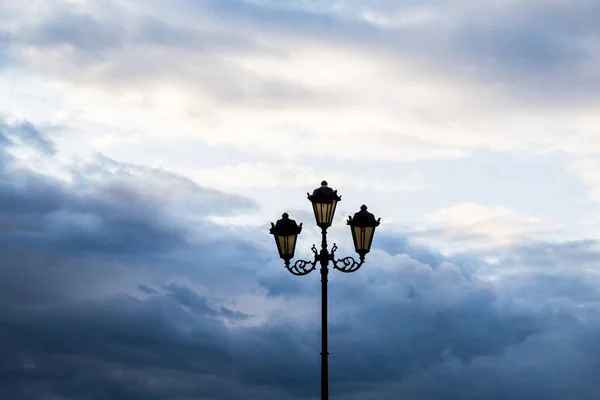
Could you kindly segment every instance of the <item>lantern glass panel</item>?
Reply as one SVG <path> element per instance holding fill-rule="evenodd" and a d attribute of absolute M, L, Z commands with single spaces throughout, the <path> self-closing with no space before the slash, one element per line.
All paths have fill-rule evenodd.
<path fill-rule="evenodd" d="M 294 254 L 297 236 L 298 235 L 291 235 L 287 236 L 277 236 L 276 239 L 279 251 L 280 251 L 280 256 L 285 257 L 287 256 L 291 258 Z"/>
<path fill-rule="evenodd" d="M 353 229 L 354 229 L 355 245 L 357 251 L 369 251 L 374 231 L 374 227 L 364 227 L 354 226 Z"/>
<path fill-rule="evenodd" d="M 337 202 L 335 199 L 330 202 L 325 202 L 321 203 L 317 202 L 313 203 L 313 206 L 317 225 L 321 225 L 323 224 L 329 226 L 332 224 L 333 219 Z"/>

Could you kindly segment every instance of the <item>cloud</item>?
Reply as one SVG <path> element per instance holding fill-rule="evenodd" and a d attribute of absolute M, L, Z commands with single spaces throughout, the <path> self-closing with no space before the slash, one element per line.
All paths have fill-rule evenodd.
<path fill-rule="evenodd" d="M 107 283 L 105 273 L 117 273 L 124 265 L 139 257 L 153 263 L 152 257 L 179 250 L 184 251 L 194 243 L 210 247 L 210 239 L 203 239 L 198 233 L 211 227 L 216 238 L 224 231 L 209 223 L 206 218 L 212 215 L 226 215 L 237 210 L 256 208 L 256 203 L 242 197 L 200 187 L 189 179 L 164 171 L 124 164 L 100 156 L 96 161 L 75 166 L 70 170 L 69 181 L 39 173 L 18 164 L 18 157 L 9 152 L 17 146 L 40 150 L 47 166 L 53 164 L 54 149 L 49 141 L 30 123 L 2 124 L 0 155 L 0 171 L 2 175 L 0 197 L 0 232 L 3 255 L 1 300 L 6 301 L 28 301 L 27 295 L 39 300 L 72 295 L 71 290 L 80 294 L 82 279 L 91 285 L 96 278 L 99 287 Z"/>
<path fill-rule="evenodd" d="M 395 258 L 379 253 L 357 274 L 345 278 L 332 277 L 331 289 L 330 364 L 332 397 L 375 396 L 386 399 L 401 395 L 432 399 L 444 394 L 462 397 L 517 398 L 535 393 L 545 393 L 550 399 L 568 395 L 590 396 L 595 390 L 589 373 L 595 364 L 596 345 L 587 338 L 599 329 L 593 310 L 576 315 L 563 304 L 555 303 L 552 308 L 530 309 L 519 304 L 519 299 L 484 282 L 468 283 L 455 266 L 447 263 L 435 270 L 405 256 Z M 189 288 L 177 284 L 155 289 L 143 287 L 127 296 L 111 296 L 91 301 L 79 301 L 2 313 L 2 331 L 6 341 L 17 345 L 3 348 L 2 376 L 15 378 L 3 385 L 5 393 L 25 398 L 43 393 L 70 398 L 110 397 L 172 399 L 199 396 L 226 398 L 244 395 L 267 398 L 318 398 L 318 308 L 315 303 L 314 317 L 306 323 L 294 321 L 294 308 L 287 307 L 279 317 L 259 326 L 228 328 L 224 323 L 232 314 L 213 307 Z M 553 292 L 563 286 L 559 280 L 542 284 Z M 532 302 L 541 300 L 547 293 L 533 292 Z M 592 305 L 599 297 L 594 298 L 580 303 Z M 525 373 L 533 379 L 522 380 L 517 377 Z M 282 281 L 299 279 L 288 274 Z"/>
<path fill-rule="evenodd" d="M 398 192 L 420 190 L 426 187 L 421 178 L 417 173 L 403 179 L 387 180 L 370 179 L 365 176 L 360 176 L 332 171 L 326 171 L 296 164 L 280 165 L 265 164 L 266 163 L 246 163 L 218 168 L 207 168 L 203 170 L 189 170 L 187 175 L 211 187 L 267 187 L 271 188 L 292 187 L 314 184 L 325 176 L 330 180 L 340 186 L 351 188 L 369 189 L 385 192 Z"/>
<path fill-rule="evenodd" d="M 38 122 L 0 122 L 0 344 L 0 397 L 30 399 L 167 399 L 204 398 L 317 399 L 319 378 L 319 274 L 299 278 L 288 274 L 276 254 L 266 221 L 244 227 L 213 223 L 218 219 L 257 218 L 258 204 L 248 198 L 198 185 L 189 170 L 201 171 L 210 185 L 224 179 L 232 187 L 260 179 L 286 180 L 295 173 L 296 185 L 316 177 L 311 164 L 330 171 L 337 181 L 360 188 L 375 176 L 356 167 L 357 182 L 320 163 L 325 159 L 389 161 L 378 180 L 380 190 L 421 184 L 418 176 L 398 179 L 397 164 L 426 159 L 468 157 L 481 148 L 538 154 L 559 149 L 574 158 L 597 151 L 590 122 L 595 122 L 597 7 L 592 1 L 577 7 L 556 0 L 547 4 L 488 1 L 478 3 L 366 2 L 167 1 L 140 10 L 121 2 L 23 2 L 0 16 L 10 57 L 28 68 L 19 72 L 5 63 L 8 79 L 1 84 L 8 99 L 2 111 L 10 115 L 31 114 Z M 465 203 L 463 192 L 456 206 L 424 214 L 437 226 L 425 233 L 504 244 L 494 260 L 482 259 L 483 252 L 469 247 L 449 256 L 425 245 L 413 228 L 398 235 L 382 223 L 365 265 L 354 275 L 330 274 L 330 372 L 332 398 L 499 399 L 597 397 L 599 282 L 595 268 L 600 254 L 597 241 L 551 241 L 535 236 L 548 228 L 543 221 L 507 207 Z M 159 148 L 184 136 L 188 170 L 146 166 L 127 157 L 127 150 L 159 136 L 156 153 L 177 152 L 177 146 Z M 200 142 L 220 146 L 210 162 L 216 176 L 210 176 L 203 159 L 210 147 L 194 153 Z M 235 147 L 246 159 L 227 168 L 228 147 Z M 261 200 L 284 203 L 276 185 Z M 126 141 L 120 157 L 98 153 Z M 405 209 L 404 198 L 388 196 L 395 209 Z M 346 230 L 339 255 L 351 248 Z M 310 166 L 301 170 L 289 167 L 302 160 Z M 302 242 L 299 256 L 309 251 Z"/>
<path fill-rule="evenodd" d="M 255 28 L 269 29 L 275 32 L 310 37 L 318 36 L 334 42 L 353 41 L 363 46 L 373 45 L 394 50 L 398 54 L 417 56 L 431 63 L 447 65 L 446 73 L 480 78 L 503 82 L 521 95 L 552 91 L 556 96 L 562 90 L 586 91 L 589 96 L 592 92 L 580 85 L 573 86 L 573 75 L 564 73 L 586 64 L 598 54 L 586 44 L 589 39 L 597 38 L 598 31 L 592 16 L 598 13 L 598 5 L 591 1 L 579 3 L 577 7 L 565 2 L 540 4 L 490 1 L 474 3 L 465 1 L 451 6 L 436 1 L 416 3 L 412 2 L 399 3 L 386 1 L 367 5 L 350 2 L 339 2 L 330 6 L 320 6 L 314 3 L 292 2 L 286 5 L 269 2 L 228 1 L 224 2 L 209 2 L 208 10 L 218 15 L 224 15 Z M 581 77 L 587 80 L 589 76 L 582 71 Z M 555 85 L 544 85 L 552 79 Z M 394 24 L 390 19 L 395 19 L 401 23 Z M 287 27 L 294 25 L 294 32 Z M 494 20 L 493 15 L 503 17 Z"/>
<path fill-rule="evenodd" d="M 424 221 L 437 227 L 428 229 L 415 235 L 420 236 L 424 239 L 433 239 L 441 237 L 446 241 L 450 241 L 459 248 L 468 248 L 472 250 L 483 247 L 488 251 L 492 248 L 497 247 L 501 248 L 514 245 L 518 242 L 526 238 L 530 239 L 547 236 L 557 229 L 556 225 L 531 216 L 520 215 L 507 207 L 499 205 L 488 206 L 475 203 L 460 203 L 449 207 L 427 213 L 424 217 Z"/>
<path fill-rule="evenodd" d="M 3 50 L 0 50 L 0 70 L 1 70 L 7 67 L 10 61 L 10 55 L 8 51 L 6 49 L 8 46 L 10 42 L 10 36 L 7 32 L 0 31 L 0 48 Z"/>
<path fill-rule="evenodd" d="M 588 16 L 596 11 L 592 2 L 568 8 L 561 3 L 539 7 L 487 1 L 476 7 L 466 1 L 451 8 L 436 1 L 422 6 L 428 15 L 445 16 L 445 25 L 422 23 L 399 27 L 381 26 L 365 20 L 363 15 L 410 15 L 420 10 L 418 3 L 365 5 L 349 2 L 324 7 L 304 2 L 287 5 L 271 2 L 205 2 L 199 5 L 183 1 L 170 4 L 159 2 L 146 12 L 114 2 L 104 7 L 92 2 L 78 5 L 73 12 L 60 7 L 42 13 L 34 25 L 22 19 L 13 53 L 34 71 L 60 82 L 64 105 L 58 114 L 71 116 L 73 123 L 105 125 L 93 141 L 118 137 L 120 132 L 144 132 L 145 137 L 173 136 L 198 138 L 209 143 L 244 148 L 254 153 L 301 158 L 307 151 L 322 157 L 334 156 L 352 159 L 387 159 L 405 162 L 425 159 L 465 157 L 482 148 L 544 152 L 572 147 L 560 132 L 549 135 L 546 126 L 563 127 L 584 136 L 590 129 L 584 118 L 594 114 L 586 110 L 594 102 L 595 28 Z M 92 19 L 87 35 L 75 34 L 83 21 Z M 280 133 L 285 132 L 289 146 L 280 146 Z M 480 15 L 503 15 L 495 23 Z M 549 122 L 546 106 L 556 110 Z M 110 87 L 117 97 L 103 90 Z M 315 137 L 319 137 L 320 146 L 314 146 Z"/>
<path fill-rule="evenodd" d="M 53 15 L 46 20 L 45 24 L 35 28 L 29 35 L 28 42 L 34 45 L 45 47 L 46 46 L 67 45 L 81 52 L 98 52 L 123 45 L 122 36 L 122 29 L 118 23 L 107 24 L 101 23 L 91 15 L 82 13 L 60 12 Z"/>
<path fill-rule="evenodd" d="M 25 121 L 15 124 L 2 124 L 0 133 L 3 135 L 5 143 L 11 143 L 15 145 L 23 145 L 28 146 L 41 152 L 48 155 L 54 155 L 56 151 L 54 143 L 44 137 L 42 134 L 34 125 L 27 121 Z"/>
<path fill-rule="evenodd" d="M 60 151 L 44 152 L 53 143 L 34 126 L 13 124 L 3 134 L 2 180 L 11 184 L 4 189 L 21 208 L 2 207 L 3 228 L 0 238 L 2 296 L 0 300 L 0 338 L 11 345 L 0 348 L 0 376 L 4 396 L 24 398 L 136 398 L 173 399 L 203 396 L 217 398 L 311 399 L 318 394 L 319 336 L 318 275 L 296 278 L 283 269 L 265 230 L 248 229 L 254 239 L 205 221 L 196 226 L 194 218 L 176 222 L 176 215 L 164 211 L 175 205 L 182 208 L 178 193 L 198 206 L 216 201 L 237 209 L 252 206 L 248 201 L 216 191 L 204 191 L 185 178 L 162 171 L 125 164 L 101 156 L 94 162 L 77 166 L 70 182 L 13 167 L 18 157 L 7 152 L 22 137 L 22 146 L 34 146 L 50 164 Z M 468 254 L 450 258 L 422 246 L 413 245 L 407 237 L 379 231 L 373 251 L 360 272 L 346 276 L 332 271 L 330 291 L 330 372 L 332 398 L 374 397 L 395 398 L 400 395 L 433 400 L 443 393 L 463 398 L 522 398 L 539 392 L 556 399 L 569 395 L 590 396 L 596 389 L 588 371 L 594 370 L 598 348 L 591 339 L 600 327 L 595 310 L 599 297 L 595 275 L 585 266 L 598 262 L 597 243 L 537 243 L 509 249 L 505 257 L 490 265 Z M 15 184 L 35 180 L 35 188 L 45 184 L 45 195 L 36 202 L 23 200 L 29 186 Z M 172 196 L 155 196 L 162 185 Z M 88 220 L 70 214 L 77 212 L 88 214 Z M 533 379 L 518 379 L 523 373 Z"/>

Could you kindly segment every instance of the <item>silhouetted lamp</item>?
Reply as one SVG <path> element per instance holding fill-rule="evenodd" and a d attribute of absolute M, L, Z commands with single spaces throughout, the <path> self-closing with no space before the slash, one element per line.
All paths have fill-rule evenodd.
<path fill-rule="evenodd" d="M 302 229 L 302 222 L 299 226 L 295 220 L 290 219 L 288 214 L 284 213 L 281 219 L 276 222 L 276 224 L 271 223 L 271 227 L 270 232 L 274 237 L 280 257 L 287 262 L 293 258 L 295 250 L 297 238 Z"/>
<path fill-rule="evenodd" d="M 332 223 L 337 203 L 342 197 L 337 195 L 337 191 L 327 186 L 328 185 L 326 181 L 321 181 L 321 187 L 314 190 L 311 196 L 308 192 L 306 197 L 311 201 L 317 225 L 322 228 L 328 228 Z"/>
<path fill-rule="evenodd" d="M 313 260 L 296 260 L 293 264 L 289 261 L 293 258 L 298 235 L 302 229 L 302 224 L 298 225 L 285 212 L 275 224 L 271 223 L 270 233 L 274 235 L 275 240 L 280 257 L 285 261 L 285 266 L 289 272 L 297 276 L 304 276 L 315 270 L 320 263 L 321 286 L 321 400 L 327 400 L 329 391 L 328 382 L 328 356 L 327 299 L 329 264 L 333 263 L 333 269 L 346 273 L 356 272 L 365 263 L 365 256 L 370 250 L 376 228 L 380 223 L 380 219 L 375 219 L 374 215 L 368 212 L 365 204 L 353 217 L 349 217 L 347 223 L 350 227 L 356 251 L 360 257 L 358 261 L 349 256 L 337 259 L 335 253 L 338 248 L 335 242 L 329 251 L 327 243 L 327 230 L 332 224 L 337 203 L 342 200 L 335 190 L 331 189 L 326 181 L 322 181 L 321 186 L 313 191 L 312 195 L 307 193 L 308 198 L 312 204 L 317 226 L 321 227 L 321 247 L 320 252 L 313 243 L 312 250 L 314 256 Z"/>
<path fill-rule="evenodd" d="M 380 218 L 376 220 L 374 215 L 367 211 L 367 205 L 362 205 L 359 212 L 355 213 L 353 217 L 349 216 L 347 222 L 351 229 L 352 236 L 356 252 L 359 254 L 361 259 L 364 259 L 365 255 L 369 253 L 376 227 L 380 224 Z"/>

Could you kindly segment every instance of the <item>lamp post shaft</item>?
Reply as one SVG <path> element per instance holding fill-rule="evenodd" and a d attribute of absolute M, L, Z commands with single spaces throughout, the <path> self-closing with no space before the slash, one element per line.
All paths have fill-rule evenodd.
<path fill-rule="evenodd" d="M 328 273 L 329 253 L 327 249 L 326 228 L 322 228 L 322 241 L 320 255 L 321 272 L 322 300 L 321 341 L 322 339 L 321 364 L 321 400 L 328 400 L 328 328 L 328 317 L 327 313 L 328 309 L 327 303 L 328 297 Z"/>

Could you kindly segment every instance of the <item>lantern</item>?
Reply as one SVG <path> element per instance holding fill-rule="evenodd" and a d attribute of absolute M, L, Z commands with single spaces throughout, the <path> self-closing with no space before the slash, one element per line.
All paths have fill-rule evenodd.
<path fill-rule="evenodd" d="M 337 203 L 337 202 L 341 201 L 341 196 L 337 196 L 337 190 L 334 190 L 327 186 L 328 185 L 326 181 L 322 181 L 321 186 L 313 191 L 312 195 L 307 193 L 308 197 L 312 204 L 317 225 L 323 229 L 328 228 L 332 223 Z"/>
<path fill-rule="evenodd" d="M 294 220 L 290 219 L 288 214 L 284 213 L 281 219 L 276 222 L 276 224 L 271 223 L 270 233 L 275 236 L 274 237 L 280 257 L 284 260 L 288 261 L 293 258 L 298 234 L 302 231 L 302 222 L 299 226 Z"/>
<path fill-rule="evenodd" d="M 362 204 L 360 212 L 355 213 L 354 217 L 348 217 L 347 223 L 350 227 L 355 248 L 355 251 L 363 258 L 370 250 L 375 230 L 375 229 L 380 223 L 380 218 L 376 220 L 373 214 L 367 211 L 367 206 Z"/>

